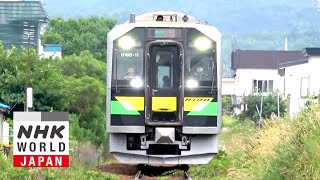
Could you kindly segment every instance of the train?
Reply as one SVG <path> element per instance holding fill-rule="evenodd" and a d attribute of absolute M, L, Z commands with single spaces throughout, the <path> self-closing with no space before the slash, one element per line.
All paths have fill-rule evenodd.
<path fill-rule="evenodd" d="M 192 16 L 178 12 L 166 11 L 157 11 L 139 15 L 131 14 L 127 22 L 117 25 L 107 33 L 107 65 L 106 116 L 106 126 L 109 137 L 109 151 L 120 163 L 128 164 L 164 166 L 169 165 L 181 165 L 206 164 L 218 154 L 218 137 L 221 131 L 222 106 L 221 95 L 221 74 L 222 69 L 221 54 L 221 34 L 217 28 Z"/>

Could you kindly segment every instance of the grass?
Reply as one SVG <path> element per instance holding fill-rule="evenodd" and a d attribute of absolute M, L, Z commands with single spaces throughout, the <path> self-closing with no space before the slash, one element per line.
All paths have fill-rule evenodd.
<path fill-rule="evenodd" d="M 235 151 L 239 151 L 244 150 L 242 145 L 246 143 L 250 140 L 250 136 L 254 134 L 255 132 L 254 123 L 248 120 L 240 120 L 236 118 L 228 116 L 223 116 L 222 131 L 220 135 L 219 136 L 219 147 L 221 151 L 225 151 L 227 154 L 231 153 Z"/>
<path fill-rule="evenodd" d="M 80 165 L 76 166 L 72 166 L 69 168 L 27 168 L 29 169 L 23 168 L 13 168 L 12 161 L 12 157 L 8 158 L 10 159 L 5 159 L 5 158 L 1 153 L 0 158 L 0 179 L 30 180 L 36 179 L 37 180 L 43 179 L 50 180 L 54 180 L 77 179 L 75 180 L 86 179 L 86 180 L 97 179 L 116 180 L 119 178 L 114 175 L 102 173 L 94 170 L 87 169 L 83 167 Z"/>
<path fill-rule="evenodd" d="M 245 179 L 249 176 L 239 170 L 242 165 L 240 159 L 245 150 L 244 144 L 246 144 L 250 141 L 250 137 L 255 134 L 256 131 L 252 122 L 248 120 L 240 120 L 236 118 L 228 116 L 223 116 L 223 122 L 222 131 L 219 137 L 219 148 L 220 150 L 218 156 L 212 160 L 209 164 L 191 168 L 190 171 L 191 176 L 195 179 Z"/>
<path fill-rule="evenodd" d="M 264 173 L 261 173 L 261 176 L 267 179 L 275 179 L 273 178 L 282 179 L 320 179 L 320 111 L 320 107 L 316 106 L 312 106 L 309 110 L 302 113 L 299 116 L 292 120 L 287 119 L 289 128 L 288 136 L 284 140 L 275 150 L 275 155 L 270 161 L 269 166 Z"/>
<path fill-rule="evenodd" d="M 120 178 L 115 175 L 99 172 L 96 168 L 96 163 L 87 163 L 81 162 L 77 156 L 77 152 L 76 147 L 79 145 L 75 141 L 71 140 L 70 143 L 70 148 L 71 148 L 69 157 L 70 167 L 68 168 L 14 168 L 12 163 L 13 161 L 12 150 L 8 160 L 1 152 L 0 157 L 0 179 L 4 179 L 27 180 L 34 180 L 32 179 L 41 180 L 56 180 L 54 179 L 61 180 L 69 179 L 82 180 L 82 179 L 89 180 L 98 179 L 113 180 L 117 180 Z"/>
<path fill-rule="evenodd" d="M 313 106 L 308 110 L 304 111 L 294 118 L 287 117 L 274 120 L 268 120 L 263 123 L 260 130 L 253 129 L 253 125 L 245 121 L 241 121 L 227 117 L 223 117 L 224 125 L 220 140 L 220 152 L 217 158 L 213 159 L 208 165 L 200 166 L 192 169 L 190 171 L 194 179 L 320 179 L 320 106 Z"/>

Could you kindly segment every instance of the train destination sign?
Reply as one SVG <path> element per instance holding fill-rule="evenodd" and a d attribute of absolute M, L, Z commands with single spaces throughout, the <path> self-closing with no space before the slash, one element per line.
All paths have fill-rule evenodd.
<path fill-rule="evenodd" d="M 149 30 L 149 38 L 181 38 L 182 36 L 182 29 L 162 28 L 152 28 L 150 29 Z"/>

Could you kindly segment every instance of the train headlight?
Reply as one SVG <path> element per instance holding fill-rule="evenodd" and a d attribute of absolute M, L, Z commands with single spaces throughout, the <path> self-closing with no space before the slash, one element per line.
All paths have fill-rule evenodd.
<path fill-rule="evenodd" d="M 201 51 L 204 51 L 209 49 L 210 47 L 211 49 L 212 44 L 210 40 L 208 38 L 204 37 L 201 37 L 197 38 L 194 42 L 194 44 L 195 48 L 196 48 Z"/>
<path fill-rule="evenodd" d="M 139 78 L 134 78 L 136 79 L 132 79 L 130 82 L 130 85 L 135 88 L 141 88 L 143 85 L 143 81 Z"/>
<path fill-rule="evenodd" d="M 187 87 L 192 88 L 194 88 L 198 87 L 198 81 L 191 79 L 186 82 Z"/>
<path fill-rule="evenodd" d="M 118 42 L 119 45 L 121 49 L 128 50 L 132 49 L 135 45 L 135 41 L 132 37 L 128 36 L 125 36 L 125 37 L 120 38 Z"/>

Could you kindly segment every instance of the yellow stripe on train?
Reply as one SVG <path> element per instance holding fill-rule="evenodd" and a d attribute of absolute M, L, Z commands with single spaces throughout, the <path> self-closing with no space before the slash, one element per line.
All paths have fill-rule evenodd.
<path fill-rule="evenodd" d="M 177 101 L 176 97 L 152 97 L 152 111 L 155 112 L 175 112 L 177 109 Z"/>
<path fill-rule="evenodd" d="M 115 97 L 121 104 L 123 106 L 128 110 L 131 110 L 144 111 L 144 97 L 128 96 L 115 96 Z"/>
<path fill-rule="evenodd" d="M 191 111 L 195 110 L 196 107 L 200 105 L 200 106 L 204 106 L 206 105 L 214 99 L 210 97 L 185 97 L 184 100 L 184 111 Z"/>
<path fill-rule="evenodd" d="M 177 98 L 175 97 L 152 97 L 152 111 L 157 112 L 175 112 L 177 109 Z M 125 107 L 128 109 L 140 111 L 144 111 L 144 97 L 128 96 L 116 96 L 115 98 Z M 197 106 L 202 106 L 212 101 L 214 99 L 210 97 L 185 97 L 184 100 L 184 111 L 191 111 L 197 109 Z"/>

